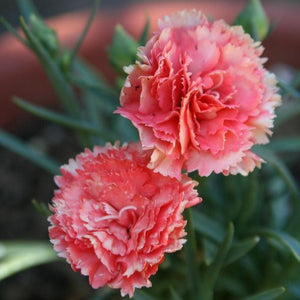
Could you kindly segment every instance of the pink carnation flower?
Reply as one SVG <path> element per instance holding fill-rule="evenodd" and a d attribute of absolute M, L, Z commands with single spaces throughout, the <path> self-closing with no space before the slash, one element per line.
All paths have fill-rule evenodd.
<path fill-rule="evenodd" d="M 197 170 L 200 176 L 207 176 L 212 172 L 228 174 L 240 173 L 246 175 L 256 166 L 260 166 L 262 160 L 249 149 L 254 145 L 267 143 L 273 124 L 274 110 L 280 103 L 280 97 L 277 93 L 275 76 L 263 68 L 263 63 L 267 60 L 260 57 L 264 48 L 244 32 L 241 26 L 229 26 L 222 20 L 209 22 L 202 13 L 194 10 L 178 12 L 160 21 L 158 31 L 138 53 L 140 59 L 135 65 L 126 67 L 125 71 L 129 74 L 121 92 L 120 102 L 122 107 L 116 111 L 130 120 L 138 129 L 143 149 L 154 149 L 148 166 L 163 174 L 180 178 L 182 168 L 189 172 Z"/>
<path fill-rule="evenodd" d="M 93 152 L 87 150 L 61 168 L 62 175 L 54 178 L 60 190 L 56 190 L 51 209 L 53 213 L 49 218 L 51 225 L 49 229 L 50 239 L 60 256 L 66 258 L 75 271 L 80 270 L 82 274 L 89 276 L 89 281 L 93 288 L 99 288 L 106 284 L 113 288 L 120 288 L 122 296 L 127 294 L 132 298 L 135 288 L 152 286 L 149 277 L 157 271 L 159 264 L 164 260 L 164 253 L 177 251 L 183 247 L 185 233 L 184 228 L 186 222 L 181 215 L 185 208 L 196 204 L 201 201 L 194 189 L 196 182 L 184 176 L 182 181 L 156 173 L 147 167 L 151 153 L 143 151 L 138 144 L 125 145 L 121 147 L 117 144 L 113 146 L 109 144 L 104 147 L 95 147 Z"/>

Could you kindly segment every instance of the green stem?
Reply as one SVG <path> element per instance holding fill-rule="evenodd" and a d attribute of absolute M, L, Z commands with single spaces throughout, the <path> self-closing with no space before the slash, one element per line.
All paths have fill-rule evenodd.
<path fill-rule="evenodd" d="M 0 18 L 0 22 L 6 29 L 9 32 L 20 42 L 24 45 L 28 47 L 30 50 L 30 46 L 28 42 L 21 36 L 17 30 L 8 23 L 6 19 L 1 16 Z"/>
<path fill-rule="evenodd" d="M 248 225 L 247 221 L 251 218 L 252 214 L 253 213 L 258 200 L 258 172 L 255 171 L 249 175 L 248 178 L 247 192 L 244 197 L 238 218 L 238 222 L 239 226 L 243 227 L 243 228 Z"/>
<path fill-rule="evenodd" d="M 51 111 L 42 107 L 37 106 L 30 103 L 18 97 L 14 97 L 13 102 L 21 108 L 30 113 L 38 117 L 55 123 L 78 131 L 83 133 L 92 134 L 99 136 L 106 140 L 112 140 L 109 134 L 105 133 L 100 130 L 100 126 L 97 127 L 85 121 L 76 119 L 56 112 Z"/>
<path fill-rule="evenodd" d="M 186 260 L 187 270 L 187 277 L 189 286 L 190 298 L 191 300 L 195 300 L 199 299 L 198 294 L 198 279 L 199 279 L 197 259 L 197 252 L 196 237 L 194 228 L 193 223 L 191 207 L 185 210 L 185 217 L 187 221 L 187 227 L 186 225 L 187 234 L 187 242 L 184 247 L 184 251 Z"/>
<path fill-rule="evenodd" d="M 17 4 L 20 10 L 23 17 L 25 18 L 26 22 L 28 22 L 30 18 L 31 15 L 34 15 L 39 16 L 39 14 L 36 8 L 32 2 L 31 0 L 17 0 Z"/>
<path fill-rule="evenodd" d="M 20 19 L 20 25 L 24 33 L 28 40 L 30 47 L 38 58 L 42 65 L 51 82 L 61 101 L 64 107 L 69 114 L 74 117 L 80 118 L 80 110 L 76 95 L 71 86 L 70 86 L 61 72 L 57 64 L 51 57 L 45 48 L 30 30 L 22 17 Z"/>
<path fill-rule="evenodd" d="M 69 59 L 70 65 L 73 63 L 76 56 L 78 52 L 81 45 L 82 45 L 83 41 L 86 36 L 94 18 L 98 9 L 100 5 L 101 0 L 97 0 L 94 2 L 94 6 L 91 12 L 87 22 L 80 36 L 76 42 L 74 48 L 71 50 L 70 55 L 70 61 Z"/>
<path fill-rule="evenodd" d="M 49 242 L 39 242 L 17 241 L 6 241 L 0 242 L 0 246 L 4 251 L 4 255 L 1 259 L 0 264 L 0 280 L 1 280 L 21 271 L 37 265 L 52 262 L 58 260 L 57 254 L 53 250 Z"/>
<path fill-rule="evenodd" d="M 204 278 L 202 279 L 200 292 L 201 294 L 199 298 L 197 299 L 206 300 L 212 300 L 213 298 L 214 287 L 222 267 L 224 266 L 225 260 L 229 251 L 233 237 L 234 231 L 234 227 L 232 223 L 229 223 L 227 234 L 224 239 L 223 242 L 219 248 L 215 260 L 206 270 Z"/>
<path fill-rule="evenodd" d="M 6 132 L 0 129 L 0 145 L 8 149 L 13 152 L 18 154 L 29 160 L 42 168 L 47 171 L 53 174 L 59 174 L 59 163 L 51 158 L 44 155 L 20 140 L 13 135 Z"/>

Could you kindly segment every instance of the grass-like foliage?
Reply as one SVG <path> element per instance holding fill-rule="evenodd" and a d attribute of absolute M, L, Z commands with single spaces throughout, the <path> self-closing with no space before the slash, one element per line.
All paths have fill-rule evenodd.
<path fill-rule="evenodd" d="M 257 147 L 253 150 L 266 161 L 261 170 L 256 170 L 246 177 L 239 175 L 234 176 L 212 175 L 204 179 L 194 172 L 190 175 L 199 182 L 198 189 L 199 193 L 204 200 L 202 204 L 186 211 L 188 238 L 184 250 L 175 254 L 167 255 L 158 272 L 152 279 L 153 288 L 135 291 L 134 300 L 165 299 L 204 299 L 242 299 L 246 300 L 300 299 L 300 205 L 297 167 L 299 171 L 300 140 L 299 132 L 294 132 L 292 137 L 283 137 L 277 134 L 268 145 Z M 63 111 L 59 113 L 30 103 L 30 99 L 15 98 L 13 102 L 21 108 L 37 117 L 72 129 L 82 148 L 100 145 L 117 140 L 126 141 L 137 140 L 138 135 L 130 122 L 113 113 L 119 102 L 119 92 L 125 78 L 123 66 L 135 63 L 137 48 L 147 41 L 149 26 L 148 20 L 138 40 L 130 36 L 121 25 L 117 25 L 112 43 L 108 49 L 108 58 L 112 65 L 120 74 L 114 85 L 108 83 L 102 75 L 98 73 L 78 56 L 78 51 L 99 6 L 99 1 L 96 2 L 86 26 L 73 49 L 62 49 L 54 31 L 46 25 L 30 1 L 19 1 L 22 16 L 20 22 L 21 33 L 15 30 L 2 17 L 1 22 L 15 37 L 37 56 L 57 94 Z M 19 241 L 12 242 L 2 241 L 0 245 L 0 280 L 29 267 L 55 260 L 50 243 Z M 292 123 L 294 118 L 300 115 L 300 79 L 299 72 L 291 83 L 280 83 L 283 105 L 278 109 L 274 132 L 280 131 L 281 126 Z M 234 24 L 244 26 L 245 30 L 256 40 L 262 40 L 270 31 L 270 23 L 259 1 L 252 0 L 237 17 Z M 59 165 L 65 162 L 56 162 L 50 157 L 43 155 L 16 137 L 0 130 L 0 144 L 32 161 L 49 172 L 51 176 L 59 172 Z M 93 299 L 118 299 L 119 293 L 113 290 L 98 289 Z M 35 207 L 47 214 L 47 208 L 34 201 Z"/>

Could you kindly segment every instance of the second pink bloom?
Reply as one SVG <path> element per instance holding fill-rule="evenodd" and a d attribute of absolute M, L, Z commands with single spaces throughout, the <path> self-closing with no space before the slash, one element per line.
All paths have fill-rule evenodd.
<path fill-rule="evenodd" d="M 53 214 L 49 218 L 50 223 L 49 234 L 55 250 L 70 263 L 73 269 L 89 276 L 89 280 L 92 287 L 97 288 L 107 285 L 113 288 L 120 288 L 123 296 L 128 294 L 132 298 L 135 288 L 152 286 L 149 277 L 157 272 L 159 264 L 164 260 L 164 255 L 181 249 L 184 242 L 186 233 L 184 229 L 186 222 L 183 218 L 182 214 L 185 208 L 198 204 L 201 200 L 194 188 L 197 184 L 185 175 L 181 181 L 154 172 L 147 167 L 150 156 L 148 151 L 142 151 L 140 144 L 133 144 L 120 146 L 108 144 L 104 147 L 96 146 L 93 151 L 87 150 L 79 155 L 61 168 L 62 175 L 54 178 L 59 188 L 55 193 L 51 209 Z"/>
<path fill-rule="evenodd" d="M 129 66 L 125 70 L 129 74 L 121 93 L 121 106 L 117 111 L 123 116 L 131 120 L 139 131 L 141 141 L 144 148 L 153 150 L 149 166 L 162 174 L 180 178 L 182 169 L 189 172 L 197 170 L 200 176 L 207 176 L 212 172 L 228 174 L 240 173 L 245 175 L 256 166 L 260 166 L 261 159 L 249 150 L 255 144 L 262 144 L 268 142 L 267 135 L 271 134 L 270 128 L 273 126 L 274 108 L 280 104 L 280 97 L 277 93 L 275 76 L 263 68 L 264 58 L 260 57 L 263 51 L 263 47 L 256 43 L 238 26 L 231 27 L 222 21 L 209 22 L 201 12 L 193 11 L 182 11 L 164 19 L 160 22 L 158 31 L 139 52 L 140 61 L 133 66 Z"/>

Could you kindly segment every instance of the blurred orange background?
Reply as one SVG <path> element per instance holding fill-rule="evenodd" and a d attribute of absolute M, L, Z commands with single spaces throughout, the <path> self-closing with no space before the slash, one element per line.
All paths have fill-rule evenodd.
<path fill-rule="evenodd" d="M 155 31 L 157 21 L 162 15 L 171 13 L 177 10 L 194 8 L 202 10 L 205 14 L 210 15 L 216 19 L 221 18 L 230 23 L 248 1 L 165 1 L 157 2 L 146 1 L 114 8 L 106 8 L 100 9 L 80 50 L 80 55 L 89 62 L 112 82 L 115 75 L 108 62 L 106 50 L 111 41 L 115 25 L 119 23 L 130 33 L 134 36 L 139 36 L 145 23 L 146 15 L 150 16 L 151 26 L 150 32 Z M 0 38 L 0 86 L 1 92 L 0 127 L 11 129 L 20 127 L 30 116 L 22 111 L 12 103 L 12 96 L 18 96 L 37 104 L 49 107 L 54 107 L 58 104 L 55 94 L 37 60 L 34 55 L 10 34 L 4 33 Z M 272 22 L 276 22 L 276 26 L 273 32 L 263 43 L 266 49 L 264 55 L 269 58 L 268 65 L 281 62 L 299 70 L 300 62 L 300 37 L 299 33 L 300 23 L 299 13 L 300 9 L 300 3 L 292 1 L 263 1 L 266 12 Z M 85 9 L 52 17 L 46 20 L 49 25 L 57 31 L 61 44 L 65 48 L 71 48 L 80 34 L 87 20 L 89 12 Z"/>

